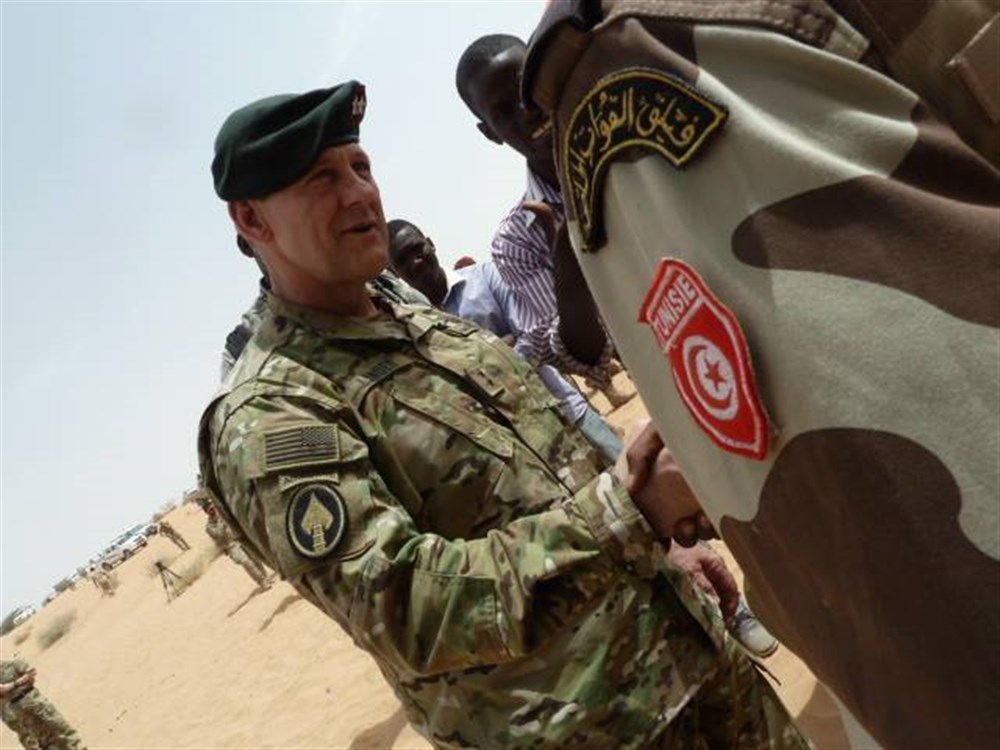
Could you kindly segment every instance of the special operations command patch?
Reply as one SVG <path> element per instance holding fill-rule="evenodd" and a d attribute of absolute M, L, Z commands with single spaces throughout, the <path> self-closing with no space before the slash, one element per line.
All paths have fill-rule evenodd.
<path fill-rule="evenodd" d="M 334 550 L 342 538 L 346 525 L 346 512 L 344 503 L 337 491 L 328 483 L 312 483 L 302 487 L 295 492 L 289 505 L 286 518 L 287 533 L 293 548 L 306 557 L 314 559 L 322 558 Z"/>
<path fill-rule="evenodd" d="M 606 171 L 619 153 L 631 146 L 649 150 L 664 156 L 673 167 L 681 168 L 691 161 L 725 121 L 728 112 L 679 79 L 648 68 L 631 68 L 602 78 L 574 109 L 562 142 L 562 164 L 564 182 L 568 189 L 568 199 L 578 223 L 585 252 L 598 249 L 605 241 L 600 202 Z"/>

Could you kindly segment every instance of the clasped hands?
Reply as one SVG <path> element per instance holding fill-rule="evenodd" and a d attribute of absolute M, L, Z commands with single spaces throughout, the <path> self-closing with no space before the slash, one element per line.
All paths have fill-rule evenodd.
<path fill-rule="evenodd" d="M 615 473 L 660 540 L 669 546 L 671 539 L 684 547 L 690 547 L 700 541 L 719 537 L 706 515 L 652 422 L 644 419 L 629 441 L 614 467 Z"/>

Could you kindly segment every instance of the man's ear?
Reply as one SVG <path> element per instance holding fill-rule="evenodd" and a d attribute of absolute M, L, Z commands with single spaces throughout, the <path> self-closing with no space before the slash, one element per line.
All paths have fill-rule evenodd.
<path fill-rule="evenodd" d="M 270 242 L 273 238 L 273 234 L 270 228 L 257 209 L 253 202 L 248 200 L 229 201 L 228 207 L 229 213 L 239 233 L 251 242 Z"/>
<path fill-rule="evenodd" d="M 481 121 L 477 123 L 477 127 L 484 136 L 490 140 L 500 145 L 504 144 L 503 139 L 489 126 Z"/>

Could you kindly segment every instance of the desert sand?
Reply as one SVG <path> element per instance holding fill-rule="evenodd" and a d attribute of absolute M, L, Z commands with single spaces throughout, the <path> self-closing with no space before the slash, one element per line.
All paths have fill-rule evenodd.
<path fill-rule="evenodd" d="M 217 553 L 203 529 L 205 516 L 196 505 L 186 504 L 166 516 L 193 548 L 183 553 L 166 538 L 154 536 L 146 548 L 116 569 L 119 586 L 113 598 L 103 597 L 89 580 L 81 581 L 0 640 L 0 655 L 23 657 L 38 669 L 37 686 L 58 706 L 90 749 L 211 748 L 356 748 L 425 750 L 431 746 L 408 726 L 394 696 L 370 658 L 356 647 L 337 625 L 297 595 L 288 584 L 280 581 L 262 593 L 241 568 Z M 818 750 L 847 747 L 839 715 L 828 693 L 794 655 L 783 647 L 764 664 L 780 682 L 776 689 Z M 616 426 L 627 426 L 646 414 L 638 396 L 612 413 L 602 394 L 592 399 Z M 169 603 L 154 564 L 157 560 L 191 581 L 182 594 Z M 65 635 L 45 649 L 37 636 L 70 613 L 75 617 Z M 21 747 L 6 727 L 0 727 L 0 749 Z M 740 579 L 740 573 L 722 542 L 716 544 Z M 624 390 L 632 389 L 626 375 L 620 374 L 616 381 Z"/>

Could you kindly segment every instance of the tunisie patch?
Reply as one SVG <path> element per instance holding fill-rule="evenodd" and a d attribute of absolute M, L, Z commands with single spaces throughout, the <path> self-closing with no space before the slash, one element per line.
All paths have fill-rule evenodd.
<path fill-rule="evenodd" d="M 771 427 L 769 419 L 758 395 L 753 368 L 745 337 L 736 317 L 712 292 L 697 272 L 687 264 L 672 257 L 659 260 L 652 284 L 642 305 L 639 321 L 650 325 L 660 347 L 670 361 L 673 379 L 681 397 L 695 421 L 717 445 L 728 451 L 762 461 L 769 451 Z"/>
<path fill-rule="evenodd" d="M 601 201 L 606 171 L 625 148 L 636 147 L 661 155 L 675 168 L 682 169 L 697 155 L 723 125 L 729 114 L 725 108 L 711 101 L 682 80 L 652 69 L 638 67 L 624 70 L 601 78 L 576 106 L 565 130 L 561 145 L 563 183 L 568 189 L 568 199 L 579 226 L 583 251 L 596 251 L 605 241 Z"/>
<path fill-rule="evenodd" d="M 333 551 L 341 540 L 346 527 L 346 510 L 343 500 L 330 483 L 312 483 L 300 487 L 291 498 L 286 517 L 286 527 L 290 543 L 297 552 L 311 559 L 318 559 L 324 557 Z"/>

